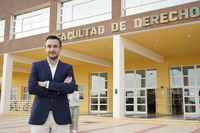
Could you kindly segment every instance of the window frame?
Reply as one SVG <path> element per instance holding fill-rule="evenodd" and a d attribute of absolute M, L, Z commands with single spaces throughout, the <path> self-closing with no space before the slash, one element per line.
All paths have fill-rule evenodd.
<path fill-rule="evenodd" d="M 57 20 L 57 30 L 61 30 L 63 29 L 70 28 L 78 26 L 82 26 L 82 25 L 94 23 L 103 21 L 112 19 L 112 0 L 110 0 L 111 2 L 111 4 L 108 4 L 102 5 L 102 7 L 106 5 L 110 5 L 110 12 L 102 13 L 100 13 L 96 15 L 92 15 L 90 16 L 77 19 L 73 19 L 73 14 L 76 12 L 73 12 L 73 7 L 79 5 L 95 1 L 96 0 L 89 0 L 82 2 L 74 4 L 72 2 L 72 5 L 71 6 L 67 6 L 67 7 L 71 7 L 72 12 L 67 15 L 71 15 L 72 18 L 70 19 L 72 20 L 61 22 L 61 18 L 63 15 L 62 13 L 61 15 L 61 9 L 62 11 L 63 7 L 61 7 L 62 3 L 71 1 L 70 0 L 61 0 L 58 4 L 58 8 L 57 11 L 58 9 L 57 13 L 58 11 Z M 90 22 L 89 21 L 87 24 L 86 19 L 95 18 L 93 17 L 98 17 L 98 21 Z M 108 19 L 104 19 L 100 20 L 99 17 L 99 16 L 106 15 L 106 14 L 110 15 L 110 18 Z M 78 25 L 72 23 L 76 22 L 79 21 L 83 21 L 84 23 L 80 25 Z M 66 27 L 63 28 L 63 25 L 61 29 L 61 25 L 63 24 L 67 24 L 68 22 L 70 26 Z M 84 10 L 84 14 L 85 16 L 85 12 L 88 11 L 90 11 L 85 8 Z M 63 14 L 65 15 L 67 14 Z M 72 1 L 73 2 L 73 0 Z"/>
<path fill-rule="evenodd" d="M 17 100 L 17 88 L 18 87 L 15 86 L 11 87 L 10 100 L 12 101 L 16 101 Z M 16 89 L 16 93 L 12 93 L 12 89 Z M 12 94 L 14 96 L 15 94 L 16 98 L 16 99 L 12 99 Z"/>
<path fill-rule="evenodd" d="M 83 91 L 79 91 L 78 87 L 77 88 L 78 90 L 77 90 L 79 93 L 79 101 L 84 101 L 84 83 L 76 83 L 76 86 L 83 85 Z M 83 93 L 83 99 L 80 99 L 80 93 Z"/>
<path fill-rule="evenodd" d="M 11 15 L 10 32 L 9 39 L 12 40 L 19 39 L 21 38 L 28 37 L 41 34 L 46 33 L 48 33 L 50 28 L 50 7 L 50 3 L 45 3 L 47 4 L 44 4 L 28 9 L 23 10 L 18 12 L 16 12 L 12 14 Z M 48 11 L 43 12 L 43 10 L 40 14 L 39 12 L 39 15 L 43 16 L 41 15 L 48 13 L 49 15 L 49 17 L 46 19 L 42 19 L 42 17 L 40 21 L 37 21 L 41 23 L 41 26 L 36 28 L 32 29 L 33 24 L 37 22 L 33 22 L 32 19 L 33 18 L 36 16 L 38 16 L 38 14 L 32 14 L 31 15 L 27 17 L 27 16 L 23 18 L 23 17 L 19 19 L 16 19 L 15 21 L 15 17 L 19 15 L 23 15 L 27 13 L 31 12 L 33 13 L 34 11 L 41 10 L 46 9 L 44 8 L 49 8 Z M 16 20 L 20 20 L 23 21 L 23 19 L 28 19 L 26 18 L 31 18 L 31 23 L 29 23 L 31 27 L 29 30 L 25 30 L 25 31 L 22 30 L 24 25 L 23 25 L 21 21 L 21 26 L 17 26 L 20 27 L 21 29 L 21 31 L 19 32 L 14 32 L 14 28 L 15 28 L 14 22 L 16 22 Z M 42 26 L 42 20 L 43 22 L 44 20 L 48 20 L 48 22 L 49 22 L 47 26 Z M 26 36 L 23 37 L 22 34 L 27 32 L 31 32 L 30 33 L 30 35 Z M 40 30 L 40 33 L 31 33 L 32 32 L 37 30 Z M 44 31 L 44 32 L 41 30 L 45 28 L 48 28 L 48 31 Z M 21 34 L 20 37 L 16 37 L 16 34 Z"/>
<path fill-rule="evenodd" d="M 0 34 L 0 38 L 4 39 L 1 41 L 0 42 L 4 42 L 5 29 L 5 18 L 0 18 L 0 26 L 3 25 L 3 29 L 2 32 L 3 30 L 3 35 L 1 36 Z M 3 20 L 3 24 L 2 22 Z"/>
<path fill-rule="evenodd" d="M 25 101 L 31 101 L 31 96 L 28 91 L 28 86 L 23 86 L 22 96 L 22 100 Z M 28 95 L 27 98 L 29 99 L 24 99 L 24 95 Z M 27 88 L 27 92 L 25 93 L 24 94 L 24 89 Z"/>

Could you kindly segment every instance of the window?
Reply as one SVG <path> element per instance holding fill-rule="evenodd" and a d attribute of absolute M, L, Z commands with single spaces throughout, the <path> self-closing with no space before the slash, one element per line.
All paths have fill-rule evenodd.
<path fill-rule="evenodd" d="M 111 19 L 111 6 L 112 0 L 66 0 L 68 1 L 61 2 L 60 5 L 60 14 L 58 20 L 59 18 L 59 29 L 63 29 L 71 27 L 78 26 L 91 23 L 102 21 L 106 20 Z"/>
<path fill-rule="evenodd" d="M 90 78 L 90 111 L 93 112 L 93 111 L 96 112 L 100 112 L 104 111 L 103 112 L 107 111 L 107 72 L 101 72 L 97 73 L 91 73 Z"/>
<path fill-rule="evenodd" d="M 16 39 L 25 37 L 38 34 L 49 32 L 49 23 L 50 11 L 50 7 L 46 7 L 42 8 L 19 14 L 13 16 L 13 22 L 12 33 L 12 39 Z"/>
<path fill-rule="evenodd" d="M 124 4 L 123 2 L 124 7 L 123 5 L 124 13 L 123 11 L 124 16 L 135 14 L 139 13 L 144 12 L 155 10 L 168 7 L 177 5 L 191 2 L 195 1 L 199 1 L 197 0 L 123 0 Z"/>
<path fill-rule="evenodd" d="M 79 92 L 79 97 L 80 95 L 79 100 L 84 100 L 84 84 L 76 84 L 76 89 L 75 90 Z"/>
<path fill-rule="evenodd" d="M 31 96 L 28 92 L 28 87 L 23 87 L 23 100 L 31 100 Z"/>
<path fill-rule="evenodd" d="M 4 35 L 5 23 L 5 19 L 0 19 L 0 42 L 3 42 L 4 40 Z"/>
<path fill-rule="evenodd" d="M 13 100 L 16 100 L 17 98 L 17 87 L 11 87 L 11 98 L 9 99 Z"/>

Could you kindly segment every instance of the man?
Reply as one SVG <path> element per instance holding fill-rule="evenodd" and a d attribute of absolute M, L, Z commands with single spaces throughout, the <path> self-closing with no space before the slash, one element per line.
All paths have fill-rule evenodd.
<path fill-rule="evenodd" d="M 62 45 L 60 39 L 56 36 L 51 35 L 46 38 L 45 43 L 45 51 L 47 54 L 47 59 L 41 61 L 35 62 L 32 65 L 31 71 L 28 82 L 28 86 L 29 94 L 33 94 L 35 96 L 29 121 L 29 124 L 31 124 L 31 133 L 49 133 L 50 127 L 52 133 L 63 133 L 69 130 L 69 128 L 67 124 L 71 124 L 71 120 L 68 101 L 67 94 L 73 93 L 75 89 L 75 81 L 73 73 L 72 65 L 64 63 L 59 60 L 59 56 L 62 49 Z"/>

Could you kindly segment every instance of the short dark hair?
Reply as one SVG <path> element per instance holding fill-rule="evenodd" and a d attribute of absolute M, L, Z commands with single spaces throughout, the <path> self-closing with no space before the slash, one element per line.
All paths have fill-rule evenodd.
<path fill-rule="evenodd" d="M 44 46 L 46 47 L 46 41 L 49 39 L 57 39 L 59 42 L 60 47 L 62 47 L 62 43 L 60 39 L 56 36 L 55 35 L 51 35 L 46 38 Z"/>

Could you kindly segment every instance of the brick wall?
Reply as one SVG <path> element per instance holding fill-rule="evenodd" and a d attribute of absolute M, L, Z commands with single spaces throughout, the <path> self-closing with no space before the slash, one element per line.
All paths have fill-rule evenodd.
<path fill-rule="evenodd" d="M 66 33 L 76 30 L 81 30 L 85 28 L 94 27 L 101 26 L 99 25 L 104 25 L 105 27 L 105 33 L 100 35 L 89 36 L 87 37 L 69 40 L 63 41 L 63 43 L 70 43 L 72 42 L 85 40 L 98 38 L 101 37 L 113 36 L 113 35 L 144 30 L 155 29 L 153 28 L 158 28 L 180 24 L 184 24 L 190 22 L 199 21 L 200 17 L 196 18 L 190 18 L 186 20 L 175 21 L 173 22 L 155 25 L 146 27 L 134 28 L 134 19 L 149 16 L 172 11 L 177 11 L 181 9 L 190 8 L 196 6 L 200 7 L 200 1 L 190 3 L 176 6 L 157 10 L 128 16 L 124 17 L 121 17 L 121 0 L 112 0 L 112 19 L 110 20 L 85 25 L 66 29 L 60 30 L 56 30 L 57 10 L 57 1 L 55 0 L 7 0 L 0 3 L 0 17 L 4 16 L 6 20 L 6 24 L 4 42 L 0 42 L 0 54 L 17 51 L 19 51 L 36 48 L 43 47 L 43 44 L 46 37 L 51 34 Z M 10 22 L 10 16 L 11 14 L 22 10 L 31 8 L 46 3 L 50 3 L 50 32 L 48 33 L 41 34 L 23 38 L 13 40 L 9 40 Z M 116 22 L 120 22 L 122 21 L 126 21 L 126 30 L 115 32 L 111 32 L 111 23 Z"/>

